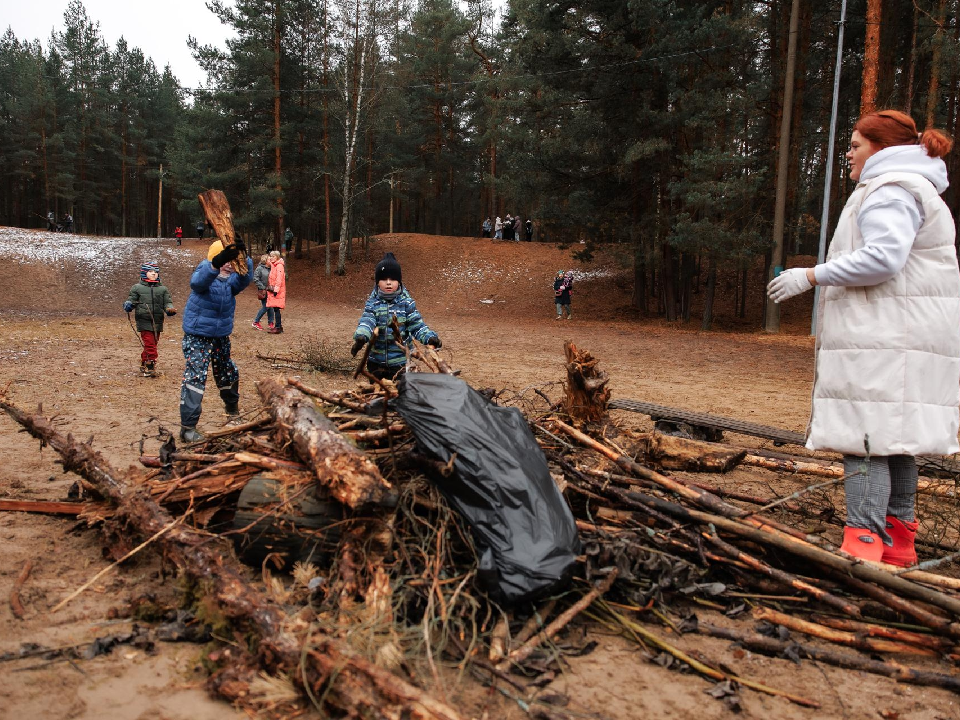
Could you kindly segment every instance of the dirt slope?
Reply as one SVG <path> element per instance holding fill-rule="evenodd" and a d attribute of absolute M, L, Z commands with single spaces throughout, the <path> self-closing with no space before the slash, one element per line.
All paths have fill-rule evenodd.
<path fill-rule="evenodd" d="M 802 431 L 806 420 L 812 365 L 812 342 L 806 335 L 810 307 L 802 301 L 784 307 L 786 325 L 795 335 L 768 336 L 755 331 L 706 333 L 639 318 L 629 307 L 629 271 L 608 254 L 582 266 L 571 259 L 571 249 L 460 238 L 399 235 L 376 238 L 362 259 L 362 247 L 344 277 L 326 277 L 317 247 L 308 259 L 290 259 L 284 335 L 272 336 L 249 327 L 258 304 L 252 291 L 240 295 L 232 349 L 241 371 L 242 407 L 255 406 L 254 380 L 277 372 L 255 356 L 297 352 L 306 343 L 325 342 L 345 355 L 362 305 L 372 285 L 373 267 L 384 251 L 394 252 L 402 265 L 404 278 L 427 322 L 444 340 L 444 353 L 471 384 L 522 391 L 536 385 L 556 397 L 563 374 L 562 343 L 568 338 L 594 352 L 611 375 L 614 395 L 738 417 Z M 21 407 L 42 406 L 78 437 L 89 438 L 118 467 L 135 463 L 142 437 L 150 450 L 159 425 L 177 428 L 181 355 L 179 317 L 169 324 L 160 342 L 162 377 L 151 381 L 137 376 L 139 345 L 120 308 L 143 260 L 157 259 L 178 308 L 186 301 L 190 273 L 207 248 L 205 243 L 75 237 L 0 228 L 0 285 L 5 291 L 0 316 L 0 384 Z M 5 602 L 0 609 L 0 653 L 33 641 L 51 646 L 87 641 L 129 626 L 126 621 L 109 621 L 109 611 L 142 592 L 171 593 L 176 584 L 161 581 L 156 560 L 145 555 L 109 577 L 55 616 L 49 609 L 105 566 L 97 534 L 58 518 L 0 512 L 4 555 L 0 567 L 0 595 L 6 599 L 23 564 L 32 560 L 33 569 L 22 593 L 28 616 L 16 621 Z M 200 687 L 198 647 L 162 645 L 156 657 L 124 646 L 107 656 L 74 664 L 20 661 L 0 667 L 0 718 L 129 718 L 133 720 L 198 720 L 242 717 L 225 704 L 208 699 Z M 782 689 L 818 698 L 825 708 L 815 715 L 775 698 L 744 692 L 744 718 L 848 717 L 955 718 L 960 716 L 954 696 L 864 675 L 737 652 L 720 642 L 688 636 L 670 641 Z M 574 698 L 569 710 L 586 716 L 616 720 L 652 715 L 664 719 L 726 717 L 725 706 L 704 694 L 707 682 L 649 663 L 636 647 L 598 634 L 602 644 L 594 654 L 573 660 L 553 688 Z M 58 470 L 51 450 L 41 450 L 4 415 L 0 419 L 0 497 L 56 500 L 64 498 L 73 479 Z M 516 704 L 495 693 L 466 688 L 449 695 L 468 717 L 524 717 Z M 552 278 L 561 267 L 577 269 L 572 321 L 553 320 Z M 757 472 L 730 476 L 726 481 L 752 491 L 797 489 L 790 479 Z M 728 279 L 720 278 L 719 328 L 758 327 L 758 317 L 734 320 Z M 209 392 L 200 427 L 214 427 L 223 421 L 219 399 Z M 348 381 L 341 375 L 310 375 L 303 379 L 320 387 L 343 387 Z M 643 425 L 646 420 L 623 413 L 621 422 Z M 759 309 L 759 282 L 748 305 Z"/>

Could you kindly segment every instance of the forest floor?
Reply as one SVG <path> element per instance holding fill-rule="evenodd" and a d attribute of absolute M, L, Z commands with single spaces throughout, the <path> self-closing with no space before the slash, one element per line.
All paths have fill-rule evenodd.
<path fill-rule="evenodd" d="M 604 253 L 584 265 L 571 259 L 572 247 L 403 234 L 375 238 L 365 253 L 359 246 L 343 277 L 324 275 L 322 251 L 314 247 L 309 258 L 290 258 L 285 333 L 276 337 L 250 327 L 259 304 L 252 290 L 239 295 L 232 345 L 241 374 L 242 408 L 256 406 L 255 380 L 278 373 L 256 355 L 291 355 L 310 347 L 333 347 L 344 359 L 381 253 L 392 250 L 402 264 L 404 281 L 429 325 L 443 338 L 443 354 L 471 385 L 518 391 L 535 386 L 558 398 L 564 376 L 563 344 L 568 338 L 594 354 L 611 377 L 612 395 L 750 420 L 801 432 L 806 425 L 814 348 L 809 333 L 811 295 L 784 305 L 783 334 L 761 333 L 762 282 L 752 275 L 745 320 L 733 318 L 733 278 L 719 278 L 715 330 L 701 333 L 698 318 L 685 326 L 641 317 L 629 304 L 631 270 Z M 21 407 L 54 415 L 63 430 L 88 439 L 117 467 L 135 464 L 143 438 L 154 452 L 158 425 L 176 430 L 182 366 L 180 316 L 170 319 L 160 342 L 160 379 L 139 377 L 139 344 L 121 308 L 141 262 L 154 258 L 179 310 L 186 302 L 190 272 L 206 252 L 207 242 L 79 237 L 0 227 L 0 287 L 5 288 L 0 318 L 0 387 Z M 105 566 L 99 534 L 60 517 L 0 512 L 3 558 L 0 569 L 0 654 L 34 642 L 50 647 L 83 643 L 130 628 L 115 611 L 145 592 L 171 595 L 175 589 L 148 553 L 107 577 L 55 615 L 51 608 Z M 247 716 L 204 693 L 200 646 L 160 643 L 154 655 L 127 645 L 92 660 L 45 662 L 35 659 L 0 663 L 0 718 L 109 718 L 113 720 L 217 720 Z M 721 641 L 688 634 L 673 641 L 741 674 L 822 702 L 823 710 L 805 710 L 778 699 L 742 690 L 743 718 L 960 718 L 959 698 L 945 691 L 909 686 L 872 675 L 746 653 Z M 572 698 L 568 711 L 585 717 L 621 720 L 648 715 L 662 720 L 723 717 L 731 711 L 704 692 L 713 686 L 700 678 L 652 664 L 638 647 L 591 627 L 600 643 L 594 653 L 571 659 L 550 688 Z M 0 419 L 0 498 L 63 501 L 74 478 L 60 471 L 53 450 L 42 449 L 4 414 Z M 526 717 L 514 702 L 466 681 L 445 694 L 469 718 Z M 572 320 L 554 320 L 552 281 L 558 268 L 577 270 Z M 722 482 L 747 492 L 763 489 L 791 490 L 791 479 L 757 470 L 732 472 Z M 27 616 L 18 621 L 6 601 L 26 561 L 34 563 L 21 592 Z M 307 373 L 303 382 L 322 388 L 346 388 L 353 382 L 343 373 Z M 225 422 L 217 395 L 209 391 L 200 428 L 213 428 Z M 646 417 L 614 412 L 617 423 L 648 427 Z M 759 441 L 732 436 L 734 442 L 760 447 Z"/>

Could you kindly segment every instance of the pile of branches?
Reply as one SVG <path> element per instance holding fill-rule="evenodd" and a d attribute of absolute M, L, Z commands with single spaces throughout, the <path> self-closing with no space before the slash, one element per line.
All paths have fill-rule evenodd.
<path fill-rule="evenodd" d="M 0 406 L 32 434 L 52 446 L 98 501 L 87 506 L 86 517 L 104 523 L 113 556 L 127 558 L 147 541 L 155 543 L 220 613 L 218 633 L 231 632 L 235 641 L 215 652 L 211 688 L 224 697 L 255 707 L 285 711 L 310 702 L 328 712 L 374 717 L 457 718 L 443 676 L 469 672 L 541 717 L 564 717 L 563 698 L 540 691 L 562 666 L 564 655 L 589 651 L 586 637 L 565 631 L 579 614 L 644 645 L 652 660 L 694 670 L 716 683 L 714 695 L 735 704 L 740 685 L 816 708 L 818 702 L 734 674 L 722 665 L 685 653 L 665 637 L 692 632 L 731 640 L 752 651 L 795 659 L 805 658 L 889 676 L 905 682 L 960 690 L 960 680 L 949 672 L 960 656 L 960 582 L 919 568 L 905 570 L 858 561 L 787 522 L 792 510 L 801 518 L 803 492 L 770 500 L 723 492 L 690 476 L 666 475 L 664 467 L 719 473 L 741 465 L 841 479 L 836 468 L 822 463 L 766 458 L 736 447 L 621 431 L 602 410 L 609 396 L 608 380 L 593 356 L 568 344 L 565 400 L 554 402 L 541 390 L 511 396 L 525 411 L 575 516 L 584 549 L 576 579 L 553 596 L 519 608 L 502 608 L 475 586 L 477 559 L 468 526 L 454 516 L 428 479 L 453 470 L 421 454 L 409 429 L 385 402 L 398 392 L 388 380 L 324 393 L 290 377 L 258 382 L 263 415 L 208 435 L 202 445 L 178 449 L 168 437 L 157 455 L 142 455 L 143 473 L 114 470 L 91 446 L 59 433 L 50 422 L 0 399 Z M 701 621 L 691 610 L 704 605 L 757 625 L 730 628 Z M 431 350 L 419 347 L 414 371 L 450 372 Z M 238 521 L 237 496 L 256 481 L 264 492 Z M 259 579 L 235 558 L 256 548 Z M 791 632 L 814 637 L 813 643 L 795 641 Z"/>

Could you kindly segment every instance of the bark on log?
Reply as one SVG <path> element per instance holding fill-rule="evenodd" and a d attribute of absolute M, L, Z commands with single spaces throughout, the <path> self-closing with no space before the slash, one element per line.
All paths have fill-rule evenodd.
<path fill-rule="evenodd" d="M 347 441 L 337 430 L 334 424 L 319 412 L 314 403 L 298 389 L 269 377 L 258 382 L 258 391 L 276 421 L 277 431 L 285 442 L 291 442 L 296 453 L 315 473 L 321 486 L 327 490 L 334 499 L 352 508 L 370 504 L 393 506 L 397 500 L 397 490 L 382 477 L 376 465 L 363 453 Z"/>
<path fill-rule="evenodd" d="M 458 713 L 407 682 L 357 656 L 348 646 L 335 638 L 321 637 L 302 658 L 301 647 L 283 628 L 285 613 L 258 590 L 244 581 L 238 563 L 228 554 L 217 552 L 208 535 L 192 532 L 180 522 L 156 540 L 167 557 L 189 577 L 209 586 L 225 618 L 249 629 L 259 636 L 258 661 L 267 671 L 285 671 L 298 682 L 310 684 L 316 695 L 348 715 L 390 720 L 403 716 L 415 720 L 461 720 Z M 0 407 L 31 434 L 46 443 L 60 454 L 64 468 L 81 475 L 117 506 L 116 518 L 147 538 L 173 523 L 173 519 L 143 491 L 127 485 L 126 476 L 110 466 L 89 444 L 77 443 L 71 435 L 62 436 L 47 419 L 27 414 L 0 397 Z"/>
<path fill-rule="evenodd" d="M 235 232 L 229 204 L 224 193 L 219 190 L 212 189 L 199 194 L 198 199 L 208 221 L 225 248 L 235 244 Z M 242 251 L 237 259 L 232 262 L 234 269 L 241 275 L 246 275 L 247 271 L 246 254 Z"/>

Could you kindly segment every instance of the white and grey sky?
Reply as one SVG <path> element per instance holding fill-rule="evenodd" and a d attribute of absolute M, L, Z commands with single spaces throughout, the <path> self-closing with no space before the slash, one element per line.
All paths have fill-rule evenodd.
<path fill-rule="evenodd" d="M 202 0 L 82 0 L 90 21 L 100 24 L 100 32 L 110 47 L 114 48 L 121 35 L 130 47 L 139 47 L 145 55 L 151 58 L 160 72 L 168 63 L 183 87 L 198 87 L 204 83 L 205 75 L 194 60 L 186 43 L 188 35 L 196 37 L 201 43 L 225 47 L 225 41 L 231 32 L 230 28 L 223 26 Z M 52 31 L 62 32 L 64 25 L 63 17 L 69 0 L 0 0 L 0 27 L 4 32 L 9 26 L 19 40 L 39 40 L 47 48 Z"/>
<path fill-rule="evenodd" d="M 112 49 L 120 37 L 124 37 L 129 47 L 139 47 L 147 57 L 151 57 L 160 72 L 168 63 L 183 87 L 193 88 L 205 85 L 205 75 L 194 60 L 187 45 L 187 35 L 193 35 L 203 44 L 210 44 L 223 48 L 232 31 L 221 23 L 206 6 L 205 0 L 83 0 L 88 18 L 99 25 L 101 34 Z M 64 25 L 63 15 L 70 0 L 0 0 L 0 33 L 11 27 L 17 39 L 30 41 L 38 39 L 46 49 L 53 31 L 62 32 Z M 506 0 L 492 0 L 493 7 L 500 13 L 506 4 Z"/>

